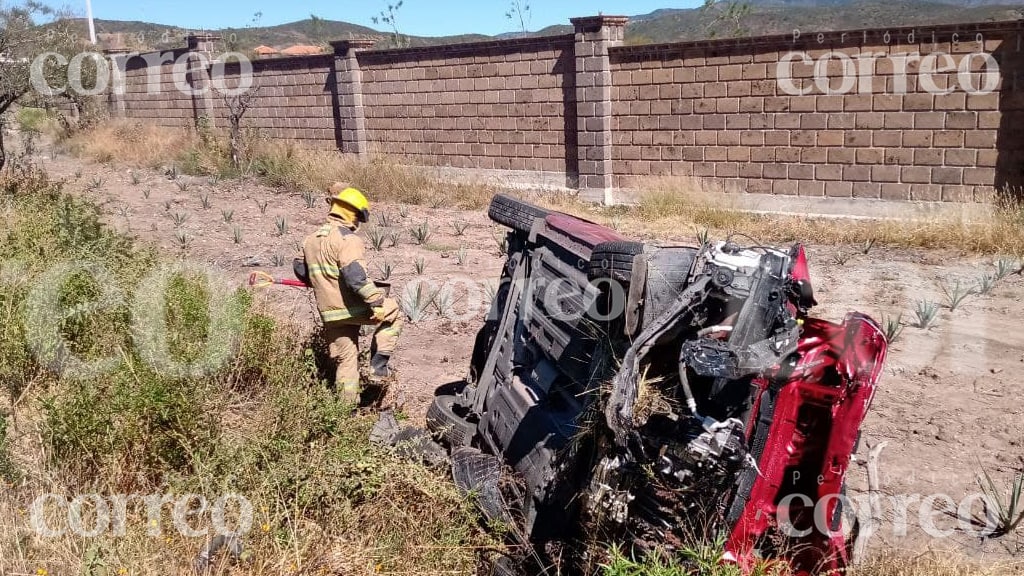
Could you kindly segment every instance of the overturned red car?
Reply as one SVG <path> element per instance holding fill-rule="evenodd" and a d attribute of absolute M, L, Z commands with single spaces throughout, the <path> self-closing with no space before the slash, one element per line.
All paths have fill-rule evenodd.
<path fill-rule="evenodd" d="M 495 563 L 496 573 L 591 573 L 612 542 L 636 556 L 655 550 L 666 553 L 704 541 L 724 542 L 723 561 L 751 567 L 760 559 L 783 559 L 798 573 L 817 574 L 845 566 L 849 555 L 841 508 L 845 477 L 864 417 L 872 401 L 886 353 L 886 339 L 877 324 L 865 315 L 851 314 L 839 325 L 808 316 L 815 303 L 803 247 L 782 248 L 731 238 L 694 247 L 633 242 L 602 226 L 500 195 L 491 203 L 490 218 L 510 228 L 508 256 L 490 314 L 478 334 L 466 383 L 441 388 L 428 413 L 428 429 L 449 448 L 456 483 L 475 494 L 486 515 L 507 524 L 524 553 Z"/>

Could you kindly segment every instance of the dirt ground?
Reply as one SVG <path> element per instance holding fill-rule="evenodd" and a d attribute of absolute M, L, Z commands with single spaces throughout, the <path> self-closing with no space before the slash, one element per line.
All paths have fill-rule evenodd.
<path fill-rule="evenodd" d="M 862 463 L 872 445 L 887 443 L 879 458 L 880 490 L 886 495 L 909 495 L 907 535 L 899 534 L 899 514 L 890 503 L 883 506 L 884 523 L 870 540 L 870 546 L 912 550 L 959 548 L 980 560 L 1024 555 L 1024 539 L 1019 532 L 997 539 L 982 539 L 957 530 L 945 538 L 929 538 L 920 527 L 920 497 L 931 511 L 930 495 L 945 494 L 958 504 L 966 495 L 979 492 L 977 476 L 984 469 L 1002 483 L 1024 466 L 1024 384 L 1019 376 L 1024 367 L 1024 277 L 1011 274 L 985 296 L 973 296 L 953 312 L 944 306 L 931 330 L 906 327 L 891 349 L 878 394 L 863 431 L 858 457 Z M 320 201 L 311 209 L 299 194 L 285 194 L 253 182 L 222 181 L 182 176 L 175 180 L 155 171 L 134 171 L 141 182 L 133 185 L 130 170 L 46 156 L 37 161 L 54 176 L 68 179 L 67 190 L 99 201 L 108 223 L 172 254 L 181 254 L 172 214 L 188 215 L 180 230 L 192 238 L 185 254 L 189 260 L 214 266 L 242 283 L 253 270 L 265 270 L 279 277 L 291 277 L 290 266 L 302 238 L 323 221 L 324 205 Z M 912 321 L 915 301 L 924 298 L 944 303 L 939 283 L 959 281 L 972 286 L 980 275 L 993 272 L 993 258 L 966 255 L 955 250 L 931 251 L 875 247 L 866 255 L 857 246 L 809 246 L 811 271 L 819 305 L 814 315 L 839 322 L 848 311 L 859 310 L 878 318 L 903 312 L 904 323 Z M 497 243 L 503 232 L 482 211 L 452 212 L 418 206 L 374 205 L 374 213 L 387 212 L 394 221 L 389 229 L 400 233 L 399 245 L 369 253 L 371 271 L 379 271 L 375 263 L 393 262 L 392 282 L 396 293 L 418 278 L 413 264 L 421 257 L 426 266 L 422 276 L 438 284 L 452 280 L 477 284 L 497 280 L 502 262 Z M 424 319 L 407 326 L 395 363 L 400 375 L 397 398 L 414 419 L 421 419 L 437 385 L 463 378 L 484 306 L 467 307 L 473 299 L 460 289 L 453 309 L 468 316 L 460 321 L 443 319 L 432 309 Z M 276 286 L 255 291 L 271 310 L 307 331 L 315 326 L 312 303 L 305 290 Z M 852 466 L 849 481 L 850 495 L 856 498 L 868 488 L 865 465 Z M 408 229 L 423 222 L 429 223 L 433 235 L 425 245 L 415 245 Z M 955 516 L 938 512 L 927 515 L 939 530 L 956 525 Z M 464 236 L 457 236 L 452 222 L 468 222 Z M 277 217 L 287 220 L 287 231 L 278 236 Z M 233 210 L 232 223 L 226 223 L 221 210 Z M 242 232 L 242 243 L 233 242 L 234 226 Z M 460 246 L 467 251 L 464 264 L 457 263 Z M 203 209 L 202 195 L 208 195 L 211 208 Z M 267 202 L 264 214 L 258 204 Z"/>

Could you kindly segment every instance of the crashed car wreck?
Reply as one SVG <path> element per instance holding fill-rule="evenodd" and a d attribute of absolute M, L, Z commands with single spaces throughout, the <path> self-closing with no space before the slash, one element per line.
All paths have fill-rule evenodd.
<path fill-rule="evenodd" d="M 496 573 L 592 573 L 600 559 L 592 552 L 615 542 L 636 556 L 655 549 L 670 552 L 699 539 L 724 539 L 723 561 L 750 568 L 757 558 L 780 558 L 800 573 L 825 573 L 848 563 L 850 538 L 844 536 L 840 497 L 860 428 L 873 397 L 887 349 L 884 335 L 872 318 L 852 312 L 839 325 L 807 316 L 815 304 L 803 247 L 744 246 L 733 238 L 696 247 L 633 242 L 597 224 L 500 195 L 490 204 L 489 217 L 508 228 L 508 256 L 489 316 L 476 338 L 467 383 L 440 389 L 427 415 L 428 430 L 449 449 L 456 483 L 475 494 L 486 516 L 504 523 L 529 553 L 497 562 Z"/>

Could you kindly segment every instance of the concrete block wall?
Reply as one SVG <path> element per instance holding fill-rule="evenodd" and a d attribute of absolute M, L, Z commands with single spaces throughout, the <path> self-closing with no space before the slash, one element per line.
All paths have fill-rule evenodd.
<path fill-rule="evenodd" d="M 243 118 L 243 124 L 256 129 L 268 138 L 295 141 L 305 146 L 322 149 L 330 149 L 336 145 L 334 113 L 332 55 L 304 57 L 257 60 L 253 62 L 253 88 L 258 89 L 257 96 Z M 211 94 L 216 126 L 225 128 L 229 125 L 226 101 L 221 94 Z M 238 65 L 223 67 L 223 74 L 216 78 L 230 89 L 238 86 Z"/>
<path fill-rule="evenodd" d="M 567 133 L 570 147 L 574 147 L 575 115 L 572 107 L 575 73 L 572 36 L 564 37 L 476 43 L 433 48 L 362 52 L 358 55 L 368 142 L 374 151 L 406 157 L 417 163 L 467 168 L 544 171 L 565 173 L 576 171 L 567 153 Z"/>
<path fill-rule="evenodd" d="M 261 91 L 244 122 L 271 137 L 354 154 L 383 153 L 424 165 L 553 173 L 594 200 L 613 201 L 616 188 L 639 188 L 650 175 L 694 178 L 713 190 L 783 195 L 961 202 L 985 202 L 1003 190 L 1019 190 L 1024 183 L 1024 21 L 822 33 L 637 46 L 623 46 L 625 17 L 598 16 L 572 19 L 575 34 L 398 50 L 371 50 L 368 41 L 347 40 L 331 43 L 335 54 L 254 62 L 254 81 Z M 127 92 L 109 97 L 112 112 L 177 127 L 209 114 L 219 128 L 228 125 L 223 100 L 218 94 L 199 98 L 176 91 L 166 64 L 160 94 L 143 94 L 146 70 L 134 56 L 126 64 Z M 188 80 L 202 86 L 238 71 L 196 66 Z M 189 51 L 211 53 L 212 36 L 191 38 Z M 977 89 L 991 79 L 988 93 Z"/>
<path fill-rule="evenodd" d="M 194 121 L 194 112 L 191 98 L 176 88 L 174 78 L 174 64 L 188 49 L 169 51 L 164 59 L 170 61 L 158 66 L 151 67 L 141 55 L 125 56 L 123 62 L 124 77 L 123 112 L 117 113 L 163 126 L 172 127 L 183 127 L 191 125 Z M 152 81 L 153 87 L 148 87 Z"/>
<path fill-rule="evenodd" d="M 1013 86 L 1019 66 L 1019 23 L 917 29 L 869 31 L 731 41 L 612 48 L 614 165 L 617 186 L 633 186 L 649 175 L 696 177 L 725 190 L 788 195 L 876 198 L 906 200 L 982 201 L 991 199 L 998 183 L 996 165 L 1020 142 L 999 135 L 1007 119 L 1019 117 L 1021 91 Z M 1002 71 L 995 92 L 973 95 L 960 86 L 965 78 L 976 91 L 983 86 L 985 62 L 979 53 L 989 53 Z M 781 59 L 792 53 L 802 54 L 791 65 Z"/>

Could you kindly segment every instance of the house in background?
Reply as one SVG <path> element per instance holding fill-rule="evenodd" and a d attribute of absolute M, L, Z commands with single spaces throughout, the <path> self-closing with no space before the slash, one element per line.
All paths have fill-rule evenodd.
<path fill-rule="evenodd" d="M 261 45 L 253 49 L 254 55 L 258 58 L 268 58 L 276 56 L 280 54 L 279 51 L 271 47 L 263 45 Z"/>
<path fill-rule="evenodd" d="M 294 45 L 280 51 L 280 56 L 305 56 L 321 54 L 325 51 L 321 46 L 305 45 Z"/>

